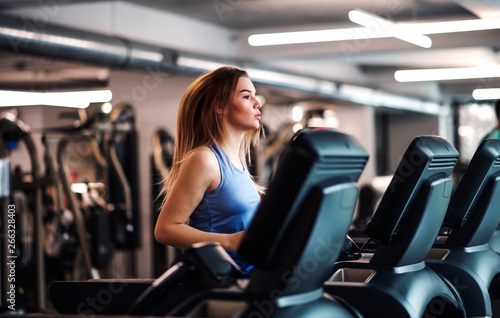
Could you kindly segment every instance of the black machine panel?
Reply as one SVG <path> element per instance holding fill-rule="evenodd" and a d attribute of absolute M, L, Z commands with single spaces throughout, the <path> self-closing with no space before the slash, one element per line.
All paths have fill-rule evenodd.
<path fill-rule="evenodd" d="M 269 265 L 270 260 L 283 235 L 278 229 L 287 228 L 282 225 L 290 222 L 311 185 L 333 180 L 340 182 L 356 182 L 360 176 L 368 159 L 367 151 L 352 137 L 329 129 L 316 129 L 305 134 L 300 132 L 293 138 L 285 153 L 283 153 L 278 165 L 278 169 L 270 183 L 266 194 L 242 242 L 239 251 L 242 256 L 263 268 Z M 273 181 L 279 179 L 279 183 Z"/>
<path fill-rule="evenodd" d="M 420 188 L 433 176 L 449 176 L 453 170 L 459 155 L 453 145 L 446 140 L 442 138 L 434 136 L 421 136 L 414 139 L 405 152 L 389 185 L 383 196 L 379 205 L 374 215 L 364 230 L 366 234 L 374 240 L 385 245 L 390 245 L 397 234 L 402 221 L 416 198 Z"/>

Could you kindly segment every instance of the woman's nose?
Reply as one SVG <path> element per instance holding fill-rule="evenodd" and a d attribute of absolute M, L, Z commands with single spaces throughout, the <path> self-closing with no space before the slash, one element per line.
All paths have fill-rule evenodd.
<path fill-rule="evenodd" d="M 262 106 L 260 102 L 257 98 L 255 98 L 255 102 L 254 106 L 256 109 L 260 109 Z"/>

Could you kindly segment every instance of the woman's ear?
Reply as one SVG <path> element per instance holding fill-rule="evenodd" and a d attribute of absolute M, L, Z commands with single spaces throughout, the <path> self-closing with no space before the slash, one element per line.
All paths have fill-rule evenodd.
<path fill-rule="evenodd" d="M 223 114 L 223 110 L 220 108 L 215 108 L 216 113 L 220 115 L 222 115 Z"/>

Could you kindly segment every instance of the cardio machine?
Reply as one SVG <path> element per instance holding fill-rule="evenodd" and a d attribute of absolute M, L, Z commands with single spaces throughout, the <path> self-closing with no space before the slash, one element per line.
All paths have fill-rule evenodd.
<path fill-rule="evenodd" d="M 357 308 L 364 317 L 420 318 L 424 316 L 437 317 L 464 317 L 463 306 L 457 291 L 450 282 L 430 269 L 424 261 L 441 227 L 451 195 L 453 182 L 450 175 L 458 159 L 459 153 L 447 140 L 436 136 L 421 136 L 414 139 L 405 152 L 390 183 L 370 221 L 364 229 L 365 234 L 379 245 L 373 254 L 362 254 L 358 260 L 338 261 L 334 267 L 335 272 L 324 286 L 325 292 L 341 297 Z"/>
<path fill-rule="evenodd" d="M 346 234 L 351 223 L 358 193 L 356 183 L 368 160 L 368 154 L 358 142 L 350 136 L 328 129 L 317 129 L 300 131 L 286 147 L 274 176 L 239 250 L 242 256 L 255 263 L 255 267 L 249 276 L 243 276 L 222 247 L 214 243 L 197 244 L 186 251 L 181 259 L 156 280 L 96 280 L 85 282 L 60 282 L 50 287 L 52 299 L 58 298 L 53 306 L 62 314 L 91 313 L 97 315 L 185 316 L 236 316 L 247 317 L 262 315 L 276 317 L 302 317 L 315 313 L 322 313 L 337 317 L 359 317 L 357 310 L 341 299 L 324 293 L 322 285 L 331 273 L 331 267 L 343 247 Z M 112 295 L 106 303 L 98 302 L 103 293 Z"/>
<path fill-rule="evenodd" d="M 489 243 L 491 248 L 500 254 L 500 224 L 499 226 L 492 236 L 492 237 Z"/>
<path fill-rule="evenodd" d="M 219 316 L 221 311 L 233 310 L 222 316 L 255 317 L 309 317 L 313 316 L 350 317 L 359 317 L 358 311 L 342 300 L 324 293 L 322 285 L 330 275 L 331 266 L 340 253 L 354 212 L 358 191 L 356 183 L 366 164 L 368 156 L 365 150 L 350 136 L 327 129 L 302 131 L 289 143 L 278 165 L 278 169 L 240 246 L 239 254 L 256 265 L 248 277 L 243 277 L 222 248 L 215 243 L 206 243 L 193 247 L 185 253 L 184 258 L 152 284 L 139 298 L 127 313 L 133 315 L 165 315 L 179 317 Z M 198 289 L 183 299 L 168 300 L 178 294 L 171 291 L 192 287 L 186 280 L 195 276 Z"/>
<path fill-rule="evenodd" d="M 427 265 L 437 272 L 444 276 L 455 285 L 461 296 L 468 317 L 492 317 L 491 299 L 500 299 L 500 255 L 490 247 L 489 242 L 500 223 L 500 139 L 487 139 L 480 144 L 468 166 L 452 198 L 443 223 L 452 229 L 449 235 L 439 237 L 426 261 Z"/>

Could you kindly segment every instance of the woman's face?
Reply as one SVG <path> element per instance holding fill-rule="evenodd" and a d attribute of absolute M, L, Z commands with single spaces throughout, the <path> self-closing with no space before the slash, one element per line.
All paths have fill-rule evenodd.
<path fill-rule="evenodd" d="M 261 104 L 256 98 L 255 94 L 256 92 L 254 85 L 248 77 L 243 76 L 239 78 L 233 97 L 232 101 L 225 110 L 224 113 L 226 117 L 227 124 L 236 129 L 244 131 L 258 129 L 260 126 L 260 119 L 261 121 L 260 112 Z"/>

